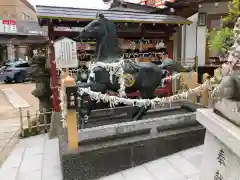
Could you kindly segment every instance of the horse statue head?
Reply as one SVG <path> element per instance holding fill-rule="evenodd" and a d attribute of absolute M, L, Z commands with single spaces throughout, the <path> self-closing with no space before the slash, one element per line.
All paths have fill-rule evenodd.
<path fill-rule="evenodd" d="M 118 41 L 116 29 L 116 25 L 111 21 L 104 17 L 103 13 L 99 13 L 98 15 L 97 13 L 97 19 L 91 22 L 85 27 L 81 33 L 81 37 L 86 38 L 95 38 L 97 42 L 96 46 L 97 60 L 97 61 L 108 62 L 114 62 L 119 61 L 120 50 L 118 45 Z"/>

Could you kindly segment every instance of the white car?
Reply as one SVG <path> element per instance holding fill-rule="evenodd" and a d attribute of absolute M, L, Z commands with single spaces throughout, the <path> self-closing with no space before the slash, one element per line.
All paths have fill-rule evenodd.
<path fill-rule="evenodd" d="M 14 81 L 18 83 L 22 83 L 22 82 L 26 81 L 26 80 L 28 76 L 28 72 L 30 68 L 30 66 L 28 62 L 26 61 L 15 61 L 17 62 L 13 62 L 5 63 L 0 69 L 0 81 L 3 81 L 7 83 L 10 83 Z"/>

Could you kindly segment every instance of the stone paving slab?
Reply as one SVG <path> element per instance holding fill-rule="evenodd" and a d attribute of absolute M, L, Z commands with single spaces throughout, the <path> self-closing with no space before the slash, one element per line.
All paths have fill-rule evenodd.
<path fill-rule="evenodd" d="M 99 180 L 156 180 L 198 180 L 200 171 L 201 160 L 203 152 L 203 146 L 199 146 L 194 148 L 193 148 L 159 159 L 124 171 L 105 177 L 104 177 Z M 195 158 L 196 161 L 196 156 L 198 159 L 198 164 L 194 164 L 189 161 Z"/>
<path fill-rule="evenodd" d="M 59 155 L 58 144 L 58 139 L 49 140 L 47 135 L 43 134 L 45 135 L 41 135 L 25 139 L 21 139 L 15 147 L 15 149 L 11 152 L 9 156 L 2 166 L 0 170 L 0 179 L 7 180 L 51 180 L 55 180 L 53 179 L 60 180 L 62 179 L 61 175 L 61 171 Z M 9 173 L 12 175 L 9 177 Z"/>
<path fill-rule="evenodd" d="M 19 136 L 18 138 L 20 127 L 20 123 L 17 121 L 19 120 L 11 119 L 7 120 L 1 120 L 0 123 L 0 168 L 1 166 L 7 157 L 9 153 L 10 152 L 11 152 L 14 147 L 19 140 Z"/>
<path fill-rule="evenodd" d="M 53 139 L 49 140 L 47 134 L 46 134 L 24 139 L 21 139 L 10 154 L 10 155 L 3 165 L 0 170 L 0 180 L 62 180 L 61 168 L 60 165 L 59 150 L 58 139 Z M 199 146 L 194 148 L 183 151 L 170 156 L 165 157 L 118 173 L 114 174 L 110 176 L 101 178 L 100 180 L 169 180 L 198 180 L 199 176 L 199 167 L 200 167 L 203 150 L 203 146 Z M 192 163 L 193 160 L 196 163 Z"/>
<path fill-rule="evenodd" d="M 15 145 L 19 140 L 18 136 L 20 127 L 20 122 L 19 111 L 18 107 L 23 107 L 23 116 L 26 116 L 26 110 L 33 110 L 34 115 L 36 113 L 36 109 L 33 109 L 38 102 L 36 98 L 34 98 L 31 94 L 32 89 L 36 86 L 34 84 L 30 85 L 18 84 L 0 84 L 0 100 L 1 104 L 0 115 L 0 167 L 10 152 L 11 152 Z M 22 121 L 26 122 L 26 117 L 24 117 Z M 30 98 L 27 97 L 31 96 Z"/>
<path fill-rule="evenodd" d="M 5 95 L 8 100 L 13 106 L 15 108 L 23 107 L 22 108 L 30 107 L 30 104 L 24 99 L 20 96 L 18 92 L 17 92 L 11 88 L 2 88 L 1 90 Z"/>

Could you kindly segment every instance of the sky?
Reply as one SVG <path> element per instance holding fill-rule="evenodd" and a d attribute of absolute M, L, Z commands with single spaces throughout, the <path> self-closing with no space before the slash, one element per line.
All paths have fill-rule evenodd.
<path fill-rule="evenodd" d="M 38 5 L 58 6 L 60 6 L 82 8 L 97 9 L 108 9 L 109 6 L 105 4 L 104 4 L 102 0 L 28 0 L 29 2 L 35 6 Z M 137 0 L 128 0 L 131 1 L 139 1 Z"/>

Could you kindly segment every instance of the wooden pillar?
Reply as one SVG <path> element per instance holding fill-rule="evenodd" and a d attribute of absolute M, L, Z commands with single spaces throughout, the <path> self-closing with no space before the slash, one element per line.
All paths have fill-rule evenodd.
<path fill-rule="evenodd" d="M 204 89 L 201 94 L 202 98 L 202 104 L 207 107 L 209 106 L 209 94 L 208 89 Z M 210 78 L 209 74 L 205 73 L 204 75 L 203 73 L 202 82 L 204 83 L 210 79 Z"/>
<path fill-rule="evenodd" d="M 76 118 L 77 118 L 76 114 L 77 102 L 77 88 L 75 82 L 75 81 L 72 77 L 68 75 L 63 81 L 62 83 L 64 84 L 65 90 L 64 95 L 66 95 L 66 97 L 64 103 L 68 104 L 67 105 L 67 122 L 68 140 L 68 146 L 69 150 L 72 150 L 78 148 L 78 137 L 77 122 Z M 71 105 L 70 101 L 74 101 L 74 105 Z M 70 99 L 72 98 L 71 95 L 73 95 L 74 100 Z"/>
<path fill-rule="evenodd" d="M 195 68 L 195 72 L 198 73 L 198 64 L 199 60 L 198 62 L 198 56 L 195 56 L 194 58 Z"/>
<path fill-rule="evenodd" d="M 193 89 L 197 87 L 198 85 L 198 74 L 195 72 L 185 73 L 187 72 L 182 72 L 181 75 L 181 80 L 183 84 L 186 88 L 186 90 L 191 89 Z M 197 101 L 197 95 L 194 94 L 192 95 L 188 98 L 192 103 L 196 103 Z"/>
<path fill-rule="evenodd" d="M 14 45 L 15 53 L 14 51 L 15 55 L 15 59 L 18 60 L 19 58 L 19 47 L 20 49 L 19 45 L 18 43 L 18 45 Z"/>
<path fill-rule="evenodd" d="M 168 55 L 169 58 L 172 59 L 173 59 L 173 41 L 171 37 L 170 38 L 168 42 L 167 41 L 166 47 Z"/>
<path fill-rule="evenodd" d="M 55 112 L 60 112 L 60 105 L 58 89 L 58 77 L 56 67 L 55 59 L 54 44 L 55 37 L 54 36 L 54 30 L 52 22 L 52 20 L 49 20 L 48 23 L 48 27 L 49 45 L 49 56 L 50 60 L 51 76 L 51 80 L 52 96 L 53 108 Z"/>

